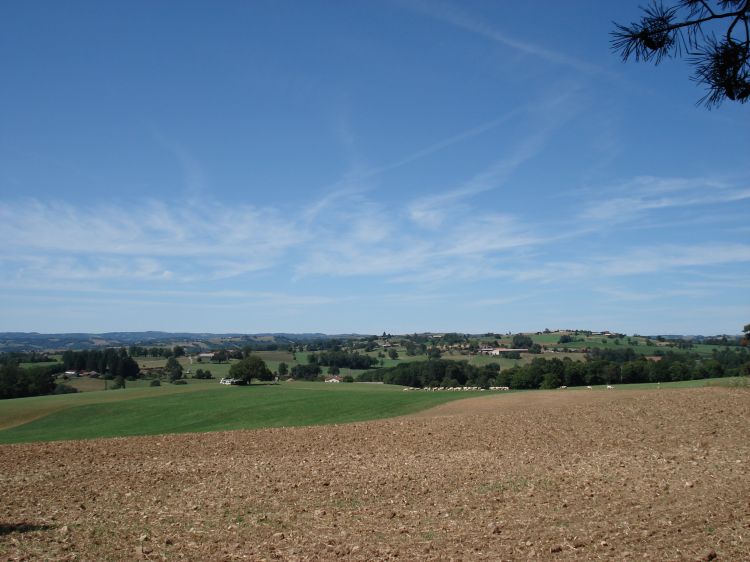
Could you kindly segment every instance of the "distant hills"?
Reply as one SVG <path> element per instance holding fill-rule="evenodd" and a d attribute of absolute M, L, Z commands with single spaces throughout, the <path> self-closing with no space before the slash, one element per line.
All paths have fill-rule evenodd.
<path fill-rule="evenodd" d="M 89 349 L 107 347 L 116 347 L 136 345 L 143 346 L 183 345 L 194 347 L 215 347 L 269 344 L 287 345 L 296 342 L 339 337 L 358 337 L 358 334 L 330 335 L 319 333 L 266 333 L 254 334 L 226 333 L 220 334 L 204 333 L 147 331 L 143 332 L 70 333 L 46 334 L 31 332 L 0 332 L 0 351 L 46 351 L 72 349 Z"/>
<path fill-rule="evenodd" d="M 181 345 L 188 348 L 197 349 L 240 348 L 246 346 L 262 349 L 276 346 L 285 347 L 291 344 L 315 340 L 339 338 L 344 339 L 368 337 L 373 335 L 351 333 L 347 334 L 303 333 L 261 333 L 253 334 L 231 333 L 204 333 L 145 331 L 141 332 L 69 333 L 45 334 L 33 332 L 0 332 L 0 352 L 62 351 L 68 349 L 78 350 L 110 347 L 147 346 L 168 346 Z M 727 339 L 736 341 L 742 336 L 661 335 L 649 337 L 653 339 L 672 340 L 688 340 L 697 343 L 715 343 L 720 344 Z M 437 334 L 424 333 L 425 336 L 441 337 Z M 498 335 L 487 334 L 486 337 Z"/>

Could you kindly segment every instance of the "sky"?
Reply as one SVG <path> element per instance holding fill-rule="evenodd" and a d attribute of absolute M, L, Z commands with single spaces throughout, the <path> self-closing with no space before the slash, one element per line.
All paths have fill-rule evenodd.
<path fill-rule="evenodd" d="M 416 0 L 167 2 L 56 1 L 0 3 L 0 331 L 73 332 L 117 331 L 395 333 L 456 331 L 474 333 L 573 328 L 644 334 L 738 334 L 750 318 L 750 105 L 727 103 L 710 111 L 696 103 L 705 92 L 690 79 L 690 66 L 678 59 L 659 65 L 624 63 L 608 47 L 613 25 L 639 19 L 639 1 L 589 0 L 526 2 Z"/>

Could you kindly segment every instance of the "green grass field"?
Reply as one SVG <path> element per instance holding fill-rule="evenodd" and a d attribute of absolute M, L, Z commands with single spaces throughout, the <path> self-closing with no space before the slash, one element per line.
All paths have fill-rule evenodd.
<path fill-rule="evenodd" d="M 402 387 L 372 384 L 350 384 L 328 385 L 324 383 L 290 382 L 277 385 L 254 385 L 246 387 L 222 386 L 216 381 L 190 380 L 187 385 L 164 384 L 160 387 L 147 387 L 148 381 L 133 382 L 126 389 L 6 400 L 0 402 L 0 444 L 42 441 L 248 429 L 346 423 L 404 415 L 453 400 L 488 394 L 480 393 L 402 392 Z M 708 386 L 747 386 L 747 378 L 727 378 L 685 381 L 657 384 L 615 385 L 615 389 L 643 389 L 694 388 Z M 606 386 L 594 386 L 593 391 L 604 390 Z"/>
<path fill-rule="evenodd" d="M 23 362 L 19 364 L 19 367 L 26 369 L 31 369 L 43 367 L 47 367 L 55 365 L 59 362 L 55 360 L 56 361 L 38 362 Z"/>
<path fill-rule="evenodd" d="M 150 381 L 142 380 L 132 382 L 128 381 L 126 389 L 102 391 L 82 392 L 75 394 L 53 395 L 4 400 L 0 400 L 0 432 L 12 426 L 20 425 L 64 409 L 95 403 L 117 402 L 126 400 L 146 397 L 194 392 L 210 388 L 206 385 L 218 385 L 217 381 L 189 380 L 187 385 L 173 385 L 165 382 L 161 387 L 148 387 Z M 72 379 L 75 380 L 100 382 L 98 379 Z"/>
<path fill-rule="evenodd" d="M 152 388 L 145 387 L 103 392 L 91 392 L 72 395 L 38 397 L 3 401 L 0 420 L 0 443 L 12 443 L 142 435 L 347 423 L 403 415 L 459 398 L 465 398 L 475 393 L 450 393 L 402 392 L 400 386 L 353 384 L 329 385 L 322 383 L 290 382 L 278 385 L 254 385 L 246 387 L 222 386 L 215 381 L 190 381 L 194 383 L 181 386 L 168 385 Z"/>
<path fill-rule="evenodd" d="M 704 379 L 680 381 L 660 383 L 646 383 L 624 384 L 620 385 L 613 383 L 614 389 L 641 390 L 656 390 L 661 388 L 666 389 L 673 388 L 698 388 L 708 386 L 727 386 L 730 384 L 710 384 L 716 381 L 729 381 L 730 377 L 726 379 Z M 606 389 L 606 385 L 596 385 L 591 388 L 594 390 L 599 390 Z M 587 388 L 582 386 L 580 387 L 569 387 L 575 389 Z"/>

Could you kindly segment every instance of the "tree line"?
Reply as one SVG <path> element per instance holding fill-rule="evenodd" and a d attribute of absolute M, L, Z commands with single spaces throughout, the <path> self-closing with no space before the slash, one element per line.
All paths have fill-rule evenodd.
<path fill-rule="evenodd" d="M 22 352 L 12 351 L 10 352 L 6 352 L 0 353 L 0 364 L 19 363 L 34 363 L 49 362 L 56 361 L 45 352 L 38 352 L 34 351 L 30 352 Z"/>
<path fill-rule="evenodd" d="M 137 362 L 129 356 L 128 351 L 124 348 L 108 348 L 103 350 L 90 350 L 76 351 L 68 350 L 63 353 L 62 358 L 63 370 L 86 371 L 95 371 L 101 374 L 108 374 L 115 378 L 121 377 L 125 379 L 137 378 L 140 372 L 140 368 Z"/>
<path fill-rule="evenodd" d="M 358 369 L 368 369 L 379 361 L 372 356 L 361 354 L 355 351 L 353 352 L 335 350 L 333 351 L 325 351 L 308 355 L 308 363 L 332 367 Z"/>
<path fill-rule="evenodd" d="M 584 362 L 574 361 L 569 358 L 559 359 L 535 358 L 530 363 L 501 370 L 496 363 L 481 367 L 472 366 L 465 361 L 433 360 L 400 364 L 394 367 L 368 371 L 360 376 L 360 381 L 374 381 L 420 388 L 433 387 L 477 386 L 483 388 L 494 386 L 507 386 L 514 389 L 556 388 L 562 386 L 572 386 L 679 381 L 745 375 L 750 375 L 750 354 L 746 348 L 726 348 L 716 352 L 709 358 L 690 353 L 665 353 L 657 361 L 634 355 L 631 350 L 595 350 Z"/>
<path fill-rule="evenodd" d="M 499 365 L 493 363 L 482 367 L 471 366 L 467 361 L 457 361 L 436 359 L 432 360 L 403 363 L 391 368 L 384 368 L 368 371 L 359 376 L 359 380 L 363 382 L 379 382 L 420 388 L 442 386 L 446 387 L 467 386 L 476 386 L 485 387 L 494 386 L 496 378 L 500 371 Z"/>

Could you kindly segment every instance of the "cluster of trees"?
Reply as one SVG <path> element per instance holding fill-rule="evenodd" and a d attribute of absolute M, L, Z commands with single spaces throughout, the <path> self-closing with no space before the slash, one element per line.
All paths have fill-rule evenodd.
<path fill-rule="evenodd" d="M 315 354 L 308 354 L 308 363 L 332 367 L 358 369 L 368 369 L 377 363 L 377 359 L 371 356 L 358 353 L 359 352 L 335 351 L 326 351 Z"/>
<path fill-rule="evenodd" d="M 8 352 L 0 353 L 0 364 L 19 363 L 38 363 L 55 361 L 47 353 L 34 351 L 32 352 Z"/>
<path fill-rule="evenodd" d="M 621 350 L 593 350 L 586 362 L 577 362 L 569 359 L 547 359 L 539 358 L 524 366 L 516 366 L 503 371 L 499 374 L 498 384 L 520 389 L 543 388 L 555 388 L 562 385 L 571 386 L 606 384 L 622 384 L 656 382 L 666 382 L 743 375 L 750 373 L 750 354 L 745 350 L 734 351 L 726 350 L 708 358 L 695 354 L 669 352 L 661 356 L 658 361 L 650 360 L 642 356 L 636 356 L 630 348 Z"/>
<path fill-rule="evenodd" d="M 311 364 L 300 364 L 292 366 L 290 373 L 291 377 L 295 379 L 312 380 L 316 380 L 322 373 L 320 365 L 316 363 Z"/>
<path fill-rule="evenodd" d="M 49 366 L 41 366 L 29 368 L 21 368 L 16 361 L 6 361 L 0 364 L 0 399 L 18 398 L 58 393 L 76 392 L 74 388 L 56 383 L 56 374 L 60 372 L 61 366 L 57 365 Z"/>
<path fill-rule="evenodd" d="M 491 364 L 481 367 L 472 366 L 465 361 L 436 360 L 403 363 L 391 368 L 372 370 L 362 374 L 358 380 L 365 382 L 378 382 L 415 387 L 433 387 L 437 386 L 454 387 L 463 385 L 486 387 L 493 386 L 500 369 L 498 364 Z"/>
<path fill-rule="evenodd" d="M 522 349 L 527 349 L 529 353 L 537 354 L 542 352 L 542 349 L 540 345 L 536 343 L 534 343 L 531 337 L 525 334 L 515 334 L 512 339 L 511 344 L 513 348 Z"/>
<path fill-rule="evenodd" d="M 727 348 L 715 352 L 710 359 L 697 354 L 667 352 L 657 362 L 637 355 L 630 349 L 617 349 L 593 350 L 586 362 L 574 361 L 569 358 L 559 359 L 536 358 L 529 364 L 515 366 L 501 371 L 498 365 L 492 364 L 480 368 L 461 362 L 438 360 L 404 363 L 392 368 L 372 370 L 361 375 L 360 380 L 417 387 L 443 386 L 448 387 L 469 385 L 486 388 L 490 386 L 508 386 L 515 389 L 556 388 L 563 385 L 568 386 L 662 382 L 744 375 L 750 375 L 750 353 L 744 348 Z"/>
<path fill-rule="evenodd" d="M 446 333 L 442 335 L 441 341 L 447 345 L 453 345 L 463 343 L 469 339 L 468 335 L 455 333 Z M 492 334 L 486 334 L 490 337 L 492 337 Z"/>
<path fill-rule="evenodd" d="M 197 369 L 194 375 L 194 378 L 199 379 L 211 379 L 214 377 L 213 376 L 210 370 L 206 369 L 207 370 Z"/>
<path fill-rule="evenodd" d="M 229 372 L 230 377 L 242 381 L 248 385 L 252 379 L 263 381 L 273 381 L 274 375 L 267 367 L 264 361 L 258 356 L 251 355 L 235 363 L 230 367 Z"/>
<path fill-rule="evenodd" d="M 129 356 L 125 348 L 110 348 L 102 350 L 90 350 L 76 351 L 68 350 L 63 353 L 62 358 L 63 370 L 88 371 L 96 371 L 101 374 L 106 374 L 116 378 L 121 377 L 125 379 L 137 378 L 140 372 L 140 368 L 137 362 Z"/>
<path fill-rule="evenodd" d="M 184 348 L 180 346 L 171 347 L 147 347 L 135 345 L 128 346 L 128 354 L 132 357 L 143 357 L 162 358 L 176 355 L 176 353 L 185 354 Z"/>
<path fill-rule="evenodd" d="M 742 345 L 742 337 L 727 337 L 725 334 L 724 336 L 719 336 L 700 339 L 697 343 L 707 344 L 708 345 L 731 346 L 738 346 Z"/>
<path fill-rule="evenodd" d="M 535 344 L 530 336 L 523 334 L 515 334 L 512 339 L 512 347 L 522 349 L 529 349 Z"/>
<path fill-rule="evenodd" d="M 307 351 L 340 351 L 347 343 L 347 341 L 336 338 L 331 338 L 329 339 L 315 339 L 307 343 L 305 347 Z M 364 346 L 368 343 L 373 343 L 376 338 L 373 337 L 364 342 Z"/>
<path fill-rule="evenodd" d="M 425 343 L 416 343 L 410 339 L 405 341 L 404 344 L 407 357 L 408 356 L 414 356 L 420 354 L 426 353 L 427 347 Z"/>

